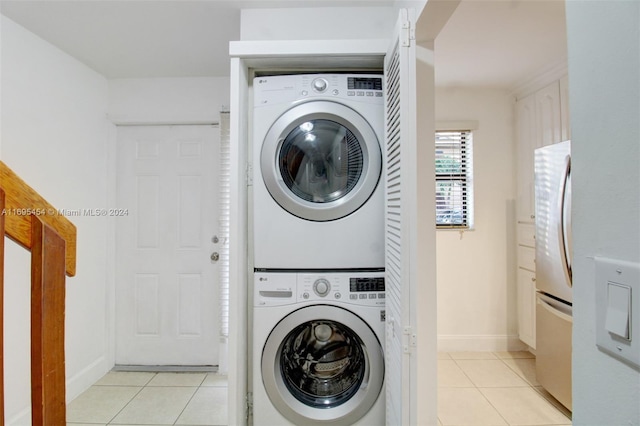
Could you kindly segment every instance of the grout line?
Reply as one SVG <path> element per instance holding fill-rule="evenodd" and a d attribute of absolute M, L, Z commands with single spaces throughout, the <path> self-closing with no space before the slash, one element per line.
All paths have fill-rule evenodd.
<path fill-rule="evenodd" d="M 133 401 L 146 387 L 146 385 L 142 386 L 138 392 L 117 412 L 107 423 L 106 426 L 111 425 L 113 420 Z"/>
<path fill-rule="evenodd" d="M 182 415 L 197 393 L 200 388 L 200 386 L 198 386 L 183 408 L 176 418 L 176 419 L 173 423 L 175 426 Z"/>
<path fill-rule="evenodd" d="M 511 371 L 512 371 L 528 385 L 526 386 L 538 394 L 557 411 L 567 418 L 568 420 L 572 420 L 572 418 L 568 416 L 560 409 L 533 385 L 525 378 L 519 374 L 504 361 L 507 359 L 518 359 L 516 358 L 502 358 L 498 356 L 493 352 L 491 353 L 499 360 Z M 464 370 L 458 363 L 459 360 L 449 356 L 454 361 L 456 365 L 469 380 L 475 388 L 504 421 L 507 425 L 512 426 L 497 408 L 489 400 L 482 391 L 480 387 L 468 376 Z M 493 360 L 491 359 L 482 358 L 478 359 L 460 359 L 460 361 L 477 360 Z M 438 415 L 438 421 L 443 424 Z M 536 359 L 535 358 L 521 358 L 524 359 Z M 521 386 L 518 388 L 525 388 Z"/>
<path fill-rule="evenodd" d="M 503 420 L 507 425 L 512 426 L 509 422 L 502 414 L 492 403 L 482 391 L 481 388 L 472 381 L 472 382 L 480 394 L 494 410 Z M 492 353 L 497 359 L 502 360 L 496 354 L 492 352 Z"/>

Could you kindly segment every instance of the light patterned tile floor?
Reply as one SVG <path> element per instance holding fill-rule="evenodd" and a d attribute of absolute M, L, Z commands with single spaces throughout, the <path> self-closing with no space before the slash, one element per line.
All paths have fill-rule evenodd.
<path fill-rule="evenodd" d="M 69 403 L 67 409 L 67 422 L 68 426 L 107 425 L 129 426 L 134 425 L 166 425 L 223 426 L 228 424 L 227 401 L 227 377 L 211 373 L 181 373 L 119 372 L 111 371 L 81 395 Z"/>
<path fill-rule="evenodd" d="M 438 354 L 438 421 L 441 426 L 501 425 L 506 426 L 525 425 L 529 426 L 558 425 L 571 425 L 571 414 L 548 394 L 535 380 L 535 357 L 527 352 L 454 352 Z M 107 425 L 129 426 L 134 425 L 191 425 L 214 426 L 227 425 L 227 378 L 216 374 L 196 373 L 166 373 L 110 372 L 67 406 L 68 426 Z"/>
<path fill-rule="evenodd" d="M 535 358 L 530 352 L 453 352 L 438 354 L 438 421 L 441 426 L 501 425 L 506 426 L 525 425 L 530 426 L 563 425 L 571 425 L 571 413 L 543 389 L 535 379 Z"/>

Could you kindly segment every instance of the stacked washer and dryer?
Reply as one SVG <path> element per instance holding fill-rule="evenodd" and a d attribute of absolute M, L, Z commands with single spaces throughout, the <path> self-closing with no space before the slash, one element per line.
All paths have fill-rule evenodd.
<path fill-rule="evenodd" d="M 298 74 L 254 78 L 253 145 L 253 257 L 254 261 L 253 356 L 253 417 L 255 425 L 372 425 L 385 424 L 384 373 L 385 287 L 384 276 L 384 196 L 381 181 L 384 104 L 382 75 L 346 74 Z"/>

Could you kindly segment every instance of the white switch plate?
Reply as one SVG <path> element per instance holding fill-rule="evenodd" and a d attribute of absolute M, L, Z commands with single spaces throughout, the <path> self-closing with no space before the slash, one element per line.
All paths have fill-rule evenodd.
<path fill-rule="evenodd" d="M 640 368 L 640 264 L 611 259 L 596 257 L 595 262 L 596 327 L 596 344 L 602 350 L 629 363 L 637 368 Z M 610 297 L 618 297 L 620 293 L 611 289 L 617 290 L 622 288 L 630 288 L 629 308 L 628 339 L 627 339 L 607 329 L 609 328 L 623 334 L 620 330 L 620 302 L 615 300 L 610 300 Z M 619 309 L 611 311 L 613 306 Z M 618 323 L 614 327 L 611 323 Z"/>

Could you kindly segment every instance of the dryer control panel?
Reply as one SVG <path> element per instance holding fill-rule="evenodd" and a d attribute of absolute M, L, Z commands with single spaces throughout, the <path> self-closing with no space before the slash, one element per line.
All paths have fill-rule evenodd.
<path fill-rule="evenodd" d="M 365 306 L 384 306 L 386 298 L 384 272 L 373 271 L 371 272 L 330 272 L 326 273 L 270 272 L 255 272 L 254 277 L 254 306 L 274 306 L 313 301 L 330 303 L 335 302 Z"/>
<path fill-rule="evenodd" d="M 267 106 L 285 102 L 294 102 L 320 98 L 325 99 L 329 98 L 377 104 L 383 104 L 383 76 L 372 74 L 300 74 L 296 75 L 288 75 L 257 77 L 254 80 L 254 107 Z"/>

